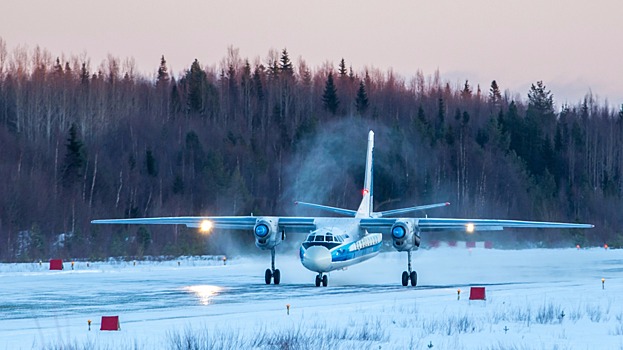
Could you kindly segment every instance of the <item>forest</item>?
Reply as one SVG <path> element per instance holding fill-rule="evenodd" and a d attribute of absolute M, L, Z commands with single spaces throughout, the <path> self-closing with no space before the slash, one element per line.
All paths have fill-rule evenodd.
<path fill-rule="evenodd" d="M 103 259 L 110 256 L 132 257 L 221 253 L 223 244 L 254 248 L 250 232 L 216 233 L 209 237 L 183 227 L 91 226 L 92 219 L 195 215 L 322 215 L 294 207 L 293 201 L 300 200 L 356 209 L 361 197 L 367 130 L 376 131 L 374 206 L 379 210 L 448 201 L 453 205 L 421 214 L 429 216 L 518 219 L 593 223 L 594 230 L 495 232 L 514 241 L 543 246 L 623 245 L 623 110 L 595 98 L 590 92 L 575 104 L 555 105 L 554 94 L 542 81 L 534 82 L 528 92 L 510 92 L 494 80 L 486 86 L 446 81 L 437 72 L 428 76 L 419 71 L 412 78 L 370 67 L 354 69 L 343 57 L 312 68 L 301 58 L 293 60 L 287 49 L 269 51 L 265 58 L 244 58 L 231 46 L 218 63 L 195 60 L 180 74 L 171 73 L 164 56 L 154 58 L 153 74 L 141 74 L 132 58 L 120 59 L 111 55 L 97 65 L 86 55 L 54 55 L 42 47 L 9 49 L 0 37 L 0 261 L 35 261 L 58 257 L 77 259 Z"/>

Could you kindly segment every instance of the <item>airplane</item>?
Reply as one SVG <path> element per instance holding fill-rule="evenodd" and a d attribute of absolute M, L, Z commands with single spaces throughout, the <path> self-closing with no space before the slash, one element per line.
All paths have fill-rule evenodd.
<path fill-rule="evenodd" d="M 448 202 L 410 207 L 377 212 L 373 211 L 373 172 L 374 132 L 370 129 L 368 137 L 363 194 L 361 202 L 357 210 L 352 210 L 305 202 L 295 202 L 295 204 L 338 214 L 346 217 L 299 217 L 277 216 L 202 216 L 168 217 L 93 220 L 91 224 L 136 224 L 140 225 L 159 224 L 185 225 L 190 228 L 198 228 L 205 233 L 213 229 L 227 229 L 252 230 L 257 248 L 271 251 L 271 265 L 265 272 L 265 283 L 279 285 L 281 280 L 280 270 L 275 268 L 276 247 L 286 238 L 286 234 L 308 234 L 299 249 L 300 260 L 303 266 L 309 270 L 317 273 L 315 280 L 316 287 L 329 285 L 327 273 L 363 262 L 379 254 L 384 235 L 391 236 L 393 248 L 400 252 L 407 252 L 407 268 L 402 274 L 402 285 L 406 287 L 410 283 L 414 288 L 417 284 L 417 273 L 412 268 L 412 252 L 419 248 L 421 241 L 421 234 L 426 232 L 459 231 L 470 233 L 477 231 L 497 231 L 506 228 L 591 228 L 595 225 L 587 224 L 510 220 L 412 217 L 396 216 L 412 212 L 447 206 Z"/>

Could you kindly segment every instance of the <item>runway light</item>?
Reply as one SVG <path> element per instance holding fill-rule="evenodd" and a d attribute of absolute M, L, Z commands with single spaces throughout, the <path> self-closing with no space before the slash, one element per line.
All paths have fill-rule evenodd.
<path fill-rule="evenodd" d="M 208 233 L 212 228 L 213 227 L 213 223 L 211 221 L 207 220 L 203 220 L 200 225 L 200 231 L 204 233 Z"/>
<path fill-rule="evenodd" d="M 601 279 L 602 283 L 602 289 L 605 289 L 605 278 L 603 278 Z"/>
<path fill-rule="evenodd" d="M 473 223 L 468 223 L 466 226 L 466 232 L 469 233 L 473 233 L 475 229 L 475 227 Z"/>

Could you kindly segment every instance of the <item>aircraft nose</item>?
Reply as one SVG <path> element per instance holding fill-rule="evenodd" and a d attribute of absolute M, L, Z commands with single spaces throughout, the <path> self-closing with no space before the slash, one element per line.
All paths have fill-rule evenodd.
<path fill-rule="evenodd" d="M 303 256 L 302 263 L 307 269 L 317 272 L 327 272 L 330 266 L 332 261 L 331 254 L 327 248 L 322 246 L 310 246 L 305 252 Z"/>

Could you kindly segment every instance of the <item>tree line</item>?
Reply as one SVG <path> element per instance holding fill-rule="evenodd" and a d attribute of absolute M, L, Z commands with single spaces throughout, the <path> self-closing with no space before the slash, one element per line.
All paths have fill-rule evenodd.
<path fill-rule="evenodd" d="M 303 59 L 293 62 L 287 49 L 270 51 L 266 58 L 245 59 L 232 47 L 219 64 L 206 65 L 196 59 L 181 74 L 171 74 L 164 55 L 152 76 L 140 75 L 133 60 L 109 57 L 95 68 L 87 56 L 54 56 L 45 49 L 19 47 L 10 52 L 0 38 L 0 258 L 6 261 L 47 259 L 51 256 L 100 259 L 109 256 L 175 255 L 219 252 L 219 234 L 207 240 L 196 232 L 182 227 L 130 227 L 90 225 L 91 219 L 186 215 L 256 215 L 317 214 L 292 209 L 293 200 L 321 201 L 329 205 L 355 208 L 360 199 L 367 129 L 378 131 L 375 164 L 375 206 L 380 210 L 439 201 L 451 201 L 453 206 L 426 215 L 548 220 L 594 223 L 595 230 L 521 233 L 517 238 L 552 245 L 564 243 L 621 245 L 623 219 L 618 215 L 623 201 L 623 146 L 623 112 L 598 101 L 589 93 L 575 105 L 556 106 L 551 92 L 542 81 L 534 82 L 525 99 L 503 90 L 494 79 L 488 87 L 444 81 L 437 72 L 429 77 L 420 72 L 407 79 L 393 72 L 369 68 L 356 71 L 344 61 L 312 68 Z M 233 233 L 239 245 L 253 244 L 249 233 Z"/>

